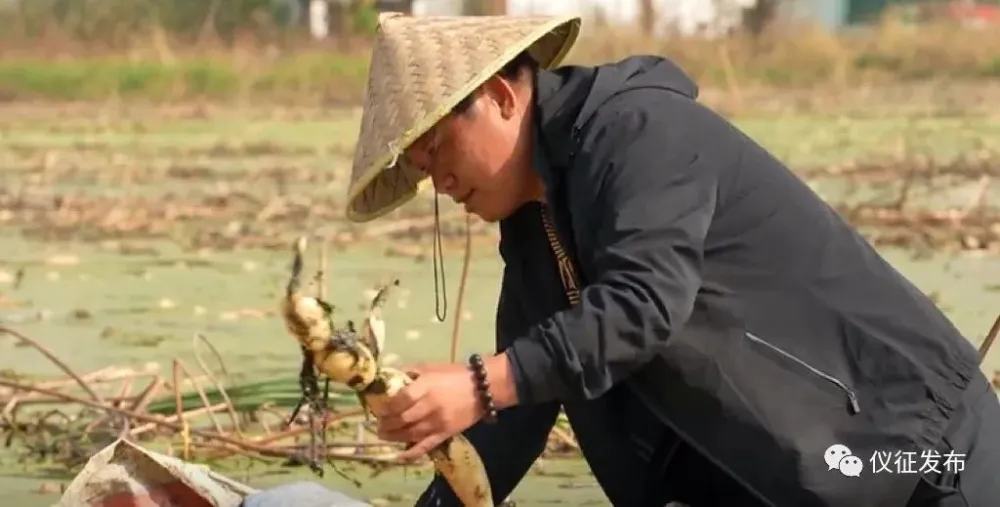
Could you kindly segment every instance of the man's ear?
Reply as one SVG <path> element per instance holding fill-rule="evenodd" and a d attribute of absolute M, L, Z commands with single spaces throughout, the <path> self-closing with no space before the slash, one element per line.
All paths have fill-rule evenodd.
<path fill-rule="evenodd" d="M 510 119 L 516 110 L 517 95 L 511 83 L 504 79 L 498 76 L 494 76 L 485 82 L 482 88 L 484 95 L 495 104 L 504 119 Z"/>

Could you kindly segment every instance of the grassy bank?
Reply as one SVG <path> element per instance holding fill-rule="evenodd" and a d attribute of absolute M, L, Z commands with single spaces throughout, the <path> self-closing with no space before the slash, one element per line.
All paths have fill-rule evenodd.
<path fill-rule="evenodd" d="M 78 58 L 53 61 L 29 57 L 16 57 L 0 61 L 0 97 L 9 100 L 54 100 L 58 101 L 127 100 L 138 99 L 152 101 L 206 99 L 216 101 L 243 100 L 266 98 L 278 101 L 331 101 L 345 103 L 359 102 L 367 73 L 367 57 L 321 53 L 317 52 L 279 58 L 272 62 L 241 63 L 225 54 L 194 55 L 167 62 L 155 59 L 131 58 L 113 55 L 82 59 Z"/>
<path fill-rule="evenodd" d="M 0 40 L 0 99 L 72 101 L 119 100 L 167 101 L 172 100 L 257 101 L 358 104 L 365 84 L 369 48 L 364 41 L 351 44 L 349 52 L 333 41 L 324 45 L 263 39 L 204 47 L 181 43 L 155 30 L 150 35 L 133 43 L 127 51 L 101 50 L 67 43 L 65 39 Z M 738 35 L 725 40 L 681 39 L 659 39 L 637 36 L 630 30 L 585 23 L 585 32 L 568 63 L 592 64 L 636 53 L 666 55 L 676 60 L 706 88 L 720 90 L 731 96 L 752 95 L 753 90 L 823 89 L 825 94 L 875 87 L 935 83 L 987 84 L 1000 76 L 1000 54 L 991 48 L 1000 47 L 1000 31 L 963 29 L 944 24 L 910 26 L 888 21 L 859 33 L 837 35 L 806 27 L 787 28 L 754 41 Z M 965 92 L 953 92 L 953 97 L 965 98 Z"/>

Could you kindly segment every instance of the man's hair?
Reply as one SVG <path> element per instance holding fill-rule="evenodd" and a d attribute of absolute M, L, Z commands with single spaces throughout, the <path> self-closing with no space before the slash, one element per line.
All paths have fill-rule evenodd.
<path fill-rule="evenodd" d="M 517 81 L 521 76 L 522 71 L 529 70 L 532 76 L 536 73 L 539 67 L 538 63 L 527 51 L 523 51 L 502 68 L 496 75 L 509 81 Z M 452 109 L 452 114 L 463 114 L 468 111 L 480 90 L 478 89 L 473 92 L 464 98 Z"/>

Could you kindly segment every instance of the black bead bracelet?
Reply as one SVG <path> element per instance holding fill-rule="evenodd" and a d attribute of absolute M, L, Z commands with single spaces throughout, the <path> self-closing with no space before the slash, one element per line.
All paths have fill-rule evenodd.
<path fill-rule="evenodd" d="M 487 423 L 491 424 L 497 421 L 498 416 L 491 391 L 483 358 L 478 354 L 472 354 L 469 358 L 469 363 L 476 381 L 476 388 L 481 401 L 485 410 L 485 414 L 483 420 Z"/>

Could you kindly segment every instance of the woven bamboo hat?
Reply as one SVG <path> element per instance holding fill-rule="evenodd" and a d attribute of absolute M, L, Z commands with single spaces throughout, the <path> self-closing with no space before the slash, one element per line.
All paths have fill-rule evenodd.
<path fill-rule="evenodd" d="M 561 62 L 577 39 L 581 21 L 578 16 L 478 16 L 414 17 L 396 13 L 385 13 L 380 16 L 371 62 L 358 142 L 356 147 L 348 192 L 347 219 L 356 222 L 372 221 L 397 208 L 415 196 L 421 187 L 429 183 L 419 171 L 399 162 L 402 151 L 449 113 L 451 109 L 526 49 L 543 69 L 552 68 Z"/>

